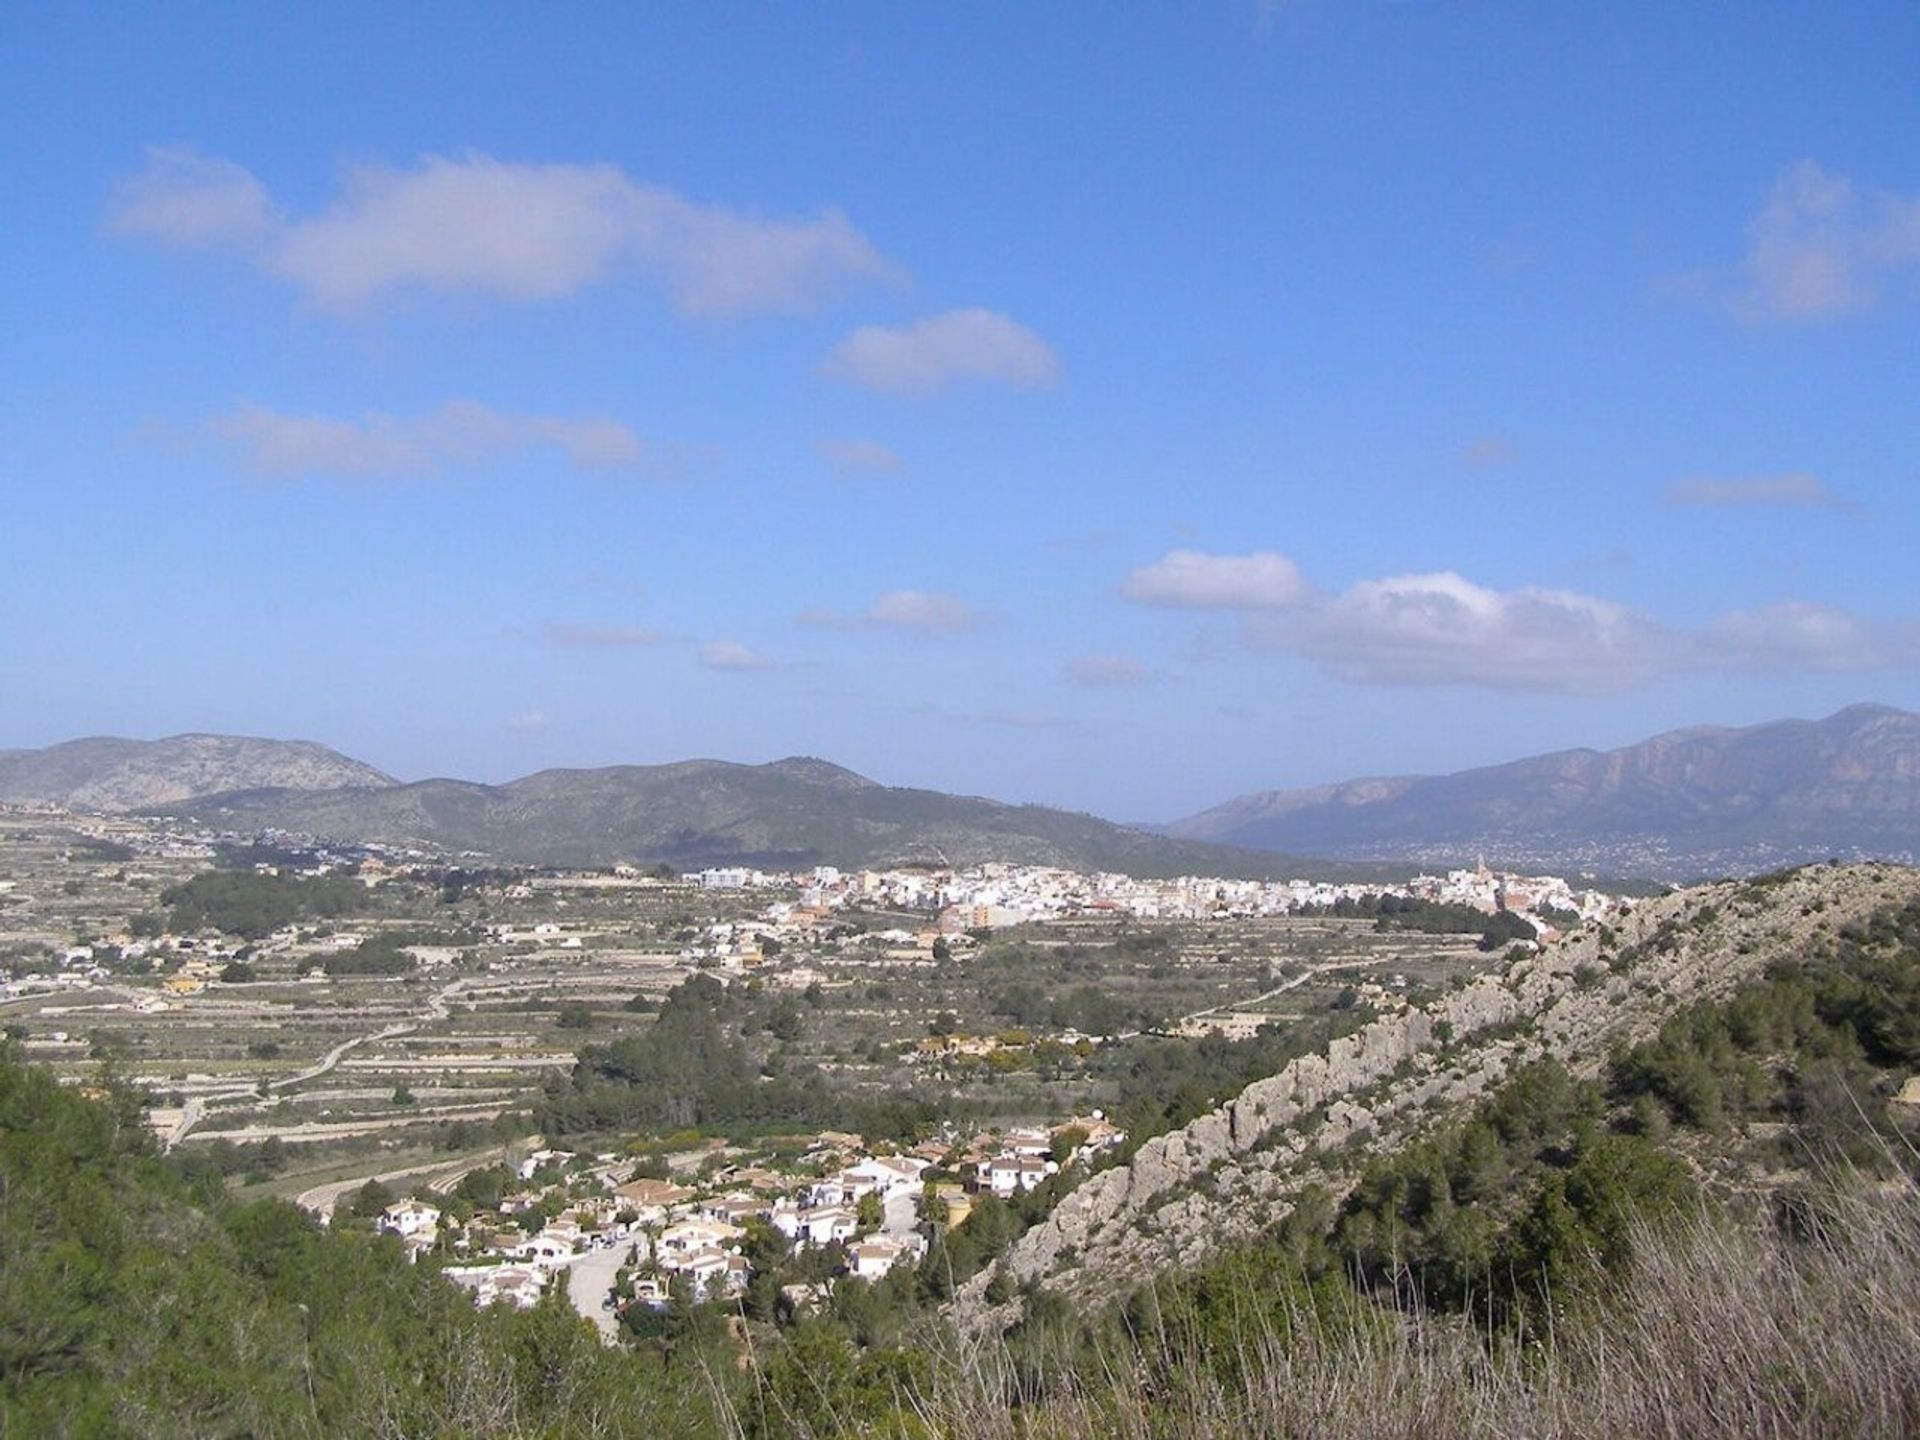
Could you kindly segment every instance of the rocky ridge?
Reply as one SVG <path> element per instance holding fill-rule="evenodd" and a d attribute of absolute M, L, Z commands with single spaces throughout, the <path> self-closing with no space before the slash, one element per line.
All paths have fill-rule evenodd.
<path fill-rule="evenodd" d="M 1381 777 L 1309 789 L 1248 794 L 1163 828 L 1185 838 L 1338 857 L 1440 864 L 1470 862 L 1478 853 L 1516 865 L 1683 878 L 1747 873 L 1802 861 L 1835 857 L 1909 860 L 1920 854 L 1920 714 L 1862 703 L 1816 721 L 1787 720 L 1740 728 L 1703 726 L 1674 731 L 1614 750 L 1568 750 L 1446 775 Z"/>
<path fill-rule="evenodd" d="M 1341 1196 L 1353 1185 L 1365 1155 L 1398 1143 L 1496 1087 L 1520 1065 L 1550 1056 L 1581 1074 L 1595 1074 L 1614 1045 L 1648 1038 L 1668 1016 L 1696 1001 L 1724 997 L 1779 958 L 1829 943 L 1841 927 L 1920 898 L 1920 869 L 1869 864 L 1810 867 L 1781 876 L 1701 886 L 1642 904 L 1612 929 L 1592 924 L 1500 966 L 1423 1007 L 1381 1018 L 1242 1091 L 1236 1098 L 1177 1130 L 1145 1142 L 1128 1164 L 1092 1176 L 1013 1246 L 1000 1265 L 1018 1283 L 1038 1282 L 1083 1302 L 1110 1298 L 1155 1272 L 1190 1264 L 1277 1224 L 1310 1185 Z M 955 1300 L 955 1317 L 970 1328 L 983 1329 L 1017 1319 L 1018 1305 L 991 1307 L 985 1297 L 990 1271 L 975 1278 Z"/>
<path fill-rule="evenodd" d="M 154 741 L 99 737 L 71 741 L 41 749 L 0 751 L 0 801 L 100 812 L 121 812 L 185 801 L 218 793 L 276 787 L 290 791 L 388 788 L 396 783 L 391 776 L 317 743 L 210 734 L 185 734 Z"/>

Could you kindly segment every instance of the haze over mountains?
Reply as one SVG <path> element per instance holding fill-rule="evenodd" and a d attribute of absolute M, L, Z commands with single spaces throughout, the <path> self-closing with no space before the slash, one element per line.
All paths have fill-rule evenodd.
<path fill-rule="evenodd" d="M 34 750 L 0 752 L 0 800 L 99 811 L 159 810 L 232 831 L 282 830 L 342 841 L 373 841 L 475 853 L 511 863 L 599 865 L 625 861 L 692 867 L 734 863 L 769 867 L 1000 860 L 1142 874 L 1280 875 L 1359 872 L 1353 867 L 1305 866 L 1282 857 L 1161 836 L 1074 812 L 882 785 L 820 759 L 792 758 L 758 766 L 698 759 L 666 765 L 544 771 L 498 786 L 441 778 L 404 785 L 374 768 L 312 743 L 191 735 L 150 742 L 95 738 Z"/>
<path fill-rule="evenodd" d="M 222 792 L 271 786 L 298 791 L 396 784 L 393 777 L 317 743 L 207 734 L 187 734 L 154 741 L 99 737 L 79 739 L 36 750 L 0 750 L 0 801 L 51 805 L 78 810 L 117 811 L 134 810 Z"/>
<path fill-rule="evenodd" d="M 578 864 L 663 861 L 681 868 L 738 863 L 764 867 L 855 866 L 907 861 L 960 864 L 997 860 L 1149 874 L 1284 874 L 1301 868 L 1278 857 L 1152 834 L 1082 814 L 880 784 L 822 760 L 791 757 L 760 766 L 701 759 L 663 765 L 544 771 L 497 787 L 441 778 L 408 785 L 323 791 L 266 790 L 206 797 L 167 808 L 225 830 L 279 829 L 337 838 L 428 845 L 529 863 Z"/>
<path fill-rule="evenodd" d="M 1789 720 L 1743 728 L 1701 727 L 1673 731 L 1615 751 L 1569 750 L 1441 776 L 1378 777 L 1312 788 L 1248 794 L 1165 827 L 1167 833 L 1190 839 L 1335 857 L 1456 862 L 1483 852 L 1488 858 L 1609 872 L 1669 876 L 1749 870 L 1831 855 L 1909 858 L 1920 852 L 1920 716 L 1885 706 L 1855 705 L 1819 721 Z"/>
<path fill-rule="evenodd" d="M 1368 865 L 1461 863 L 1479 856 L 1515 864 L 1665 878 L 1748 870 L 1832 855 L 1908 858 L 1920 852 L 1920 715 L 1861 704 L 1822 720 L 1674 731 L 1616 751 L 1571 750 L 1443 776 L 1387 777 L 1243 796 L 1154 832 L 1062 810 L 880 784 L 820 759 L 792 758 L 758 766 L 710 760 L 541 772 L 498 786 L 442 778 L 408 784 L 315 743 L 190 734 L 152 742 L 92 738 L 36 750 L 0 751 L 0 800 L 104 811 L 161 810 L 231 831 L 281 830 L 340 840 L 419 845 L 522 863 L 804 866 L 999 860 L 1143 874 L 1357 875 Z"/>

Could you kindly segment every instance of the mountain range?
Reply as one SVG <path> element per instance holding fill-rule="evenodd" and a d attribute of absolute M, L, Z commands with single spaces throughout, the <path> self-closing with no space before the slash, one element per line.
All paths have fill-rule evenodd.
<path fill-rule="evenodd" d="M 414 845 L 528 864 L 669 863 L 683 868 L 734 863 L 769 867 L 998 860 L 1153 875 L 1186 873 L 1363 878 L 1397 867 L 1467 862 L 1479 856 L 1515 865 L 1670 879 L 1749 871 L 1824 856 L 1911 858 L 1920 853 L 1920 716 L 1883 706 L 1855 705 L 1823 720 L 1677 730 L 1618 750 L 1569 750 L 1447 775 L 1382 777 L 1246 795 L 1165 827 L 1124 826 L 1081 813 L 881 784 L 821 759 L 791 758 L 757 766 L 701 759 L 661 765 L 547 770 L 497 786 L 443 778 L 407 783 L 315 743 L 190 734 L 149 742 L 95 737 L 36 750 L 0 751 L 0 800 L 85 810 L 162 812 L 238 833 L 278 830 L 336 840 Z"/>
<path fill-rule="evenodd" d="M 1163 836 L 1069 811 L 883 785 L 822 760 L 796 757 L 757 766 L 701 759 L 663 765 L 544 771 L 498 786 L 443 778 L 403 785 L 381 771 L 312 743 L 190 734 L 152 742 L 92 738 L 35 750 L 0 751 L 0 800 L 84 810 L 163 813 L 232 832 L 282 831 L 340 841 L 418 846 L 518 863 L 570 865 L 665 862 L 683 868 L 728 864 L 786 868 L 826 864 L 855 866 L 917 861 L 960 864 L 997 860 L 1150 875 L 1197 873 L 1245 876 L 1365 875 L 1370 867 L 1309 865 L 1278 856 Z"/>
<path fill-rule="evenodd" d="M 1515 863 L 1675 878 L 1747 871 L 1831 855 L 1910 859 L 1920 852 L 1920 716 L 1885 706 L 1855 705 L 1819 721 L 1788 720 L 1742 728 L 1700 727 L 1678 730 L 1615 750 L 1574 749 L 1445 775 L 1365 778 L 1319 787 L 1248 794 L 1162 828 L 1173 836 L 1253 848 L 1349 858 L 1424 863 L 1471 860 L 1477 853 Z"/>
<path fill-rule="evenodd" d="M 267 789 L 212 795 L 165 808 L 222 830 L 276 829 L 326 837 L 420 845 L 528 863 L 574 865 L 665 862 L 681 869 L 734 863 L 770 868 L 920 862 L 965 864 L 996 860 L 1152 875 L 1195 873 L 1274 875 L 1301 873 L 1303 866 L 1280 857 L 1150 833 L 1074 812 L 884 785 L 822 760 L 796 757 L 757 766 L 698 759 L 663 765 L 544 771 L 498 786 L 438 778 L 413 784 L 326 790 Z"/>

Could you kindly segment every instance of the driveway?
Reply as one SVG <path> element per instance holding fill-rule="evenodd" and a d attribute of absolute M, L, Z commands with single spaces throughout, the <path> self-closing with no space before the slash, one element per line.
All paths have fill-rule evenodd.
<path fill-rule="evenodd" d="M 633 1242 L 624 1238 L 607 1247 L 591 1249 L 573 1259 L 567 1267 L 570 1299 L 580 1315 L 594 1324 L 605 1342 L 614 1343 L 618 1339 L 619 1325 L 613 1310 L 603 1307 L 603 1302 L 613 1291 L 616 1273 L 623 1265 Z"/>

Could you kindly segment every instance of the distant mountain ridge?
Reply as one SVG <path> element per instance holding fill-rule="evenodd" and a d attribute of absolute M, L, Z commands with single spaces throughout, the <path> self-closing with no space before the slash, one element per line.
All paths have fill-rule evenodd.
<path fill-rule="evenodd" d="M 235 790 L 274 786 L 294 791 L 395 785 L 393 777 L 317 743 L 207 734 L 185 734 L 152 741 L 93 736 L 38 749 L 0 750 L 0 801 L 99 811 L 129 811 Z"/>
<path fill-rule="evenodd" d="M 737 863 L 771 869 L 918 862 L 960 865 L 997 860 L 1158 876 L 1190 873 L 1244 876 L 1367 875 L 1370 867 L 1326 865 L 1147 833 L 1084 814 L 881 784 L 821 759 L 794 757 L 761 765 L 697 759 L 660 765 L 547 770 L 498 786 L 449 779 L 315 791 L 273 787 L 225 793 L 150 808 L 226 830 L 252 833 L 270 829 L 347 841 L 373 841 L 477 854 L 518 863 L 568 865 L 665 862 L 684 869 Z"/>
<path fill-rule="evenodd" d="M 882 784 L 820 758 L 794 757 L 761 765 L 698 759 L 659 765 L 547 770 L 497 786 L 443 778 L 407 784 L 317 743 L 189 734 L 152 742 L 94 737 L 36 750 L 0 751 L 0 801 L 182 815 L 230 832 L 278 830 L 324 838 L 421 846 L 517 863 L 598 865 L 619 862 L 780 867 L 1005 861 L 1135 873 L 1370 879 L 1412 867 L 1486 859 L 1567 871 L 1674 879 L 1746 872 L 1828 856 L 1910 859 L 1920 854 L 1920 716 L 1885 706 L 1855 705 L 1823 720 L 1677 730 L 1614 751 L 1568 750 L 1448 775 L 1375 777 L 1304 789 L 1249 794 L 1165 827 L 1130 827 L 1083 814 Z"/>
<path fill-rule="evenodd" d="M 1619 873 L 1681 875 L 1740 871 L 1835 855 L 1911 858 L 1920 853 L 1920 716 L 1883 705 L 1856 705 L 1818 721 L 1788 720 L 1742 728 L 1693 727 L 1611 751 L 1569 750 L 1441 776 L 1379 777 L 1305 789 L 1247 794 L 1162 828 L 1165 833 L 1193 840 L 1346 858 L 1426 863 L 1487 857 Z"/>

